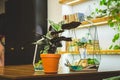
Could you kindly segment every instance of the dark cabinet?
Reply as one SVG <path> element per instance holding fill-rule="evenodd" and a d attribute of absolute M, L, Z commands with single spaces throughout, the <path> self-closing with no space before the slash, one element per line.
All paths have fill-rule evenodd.
<path fill-rule="evenodd" d="M 24 64 L 28 64 L 32 63 L 33 56 L 34 52 L 34 49 L 35 45 L 31 44 L 35 41 L 36 37 L 36 33 L 39 33 L 37 32 L 41 31 L 43 32 L 39 34 L 45 34 L 47 31 L 47 0 L 8 0 L 6 3 L 6 10 L 5 17 L 6 21 L 5 26 L 5 35 L 6 39 L 5 44 L 5 65 L 15 65 Z M 41 30 L 37 30 L 40 27 Z"/>

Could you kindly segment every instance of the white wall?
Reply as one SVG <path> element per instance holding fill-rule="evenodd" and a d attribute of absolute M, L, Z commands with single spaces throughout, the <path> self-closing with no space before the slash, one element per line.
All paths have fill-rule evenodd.
<path fill-rule="evenodd" d="M 58 0 L 48 0 L 48 20 L 51 20 L 55 22 L 60 22 L 62 19 L 62 6 L 63 5 L 59 4 Z"/>

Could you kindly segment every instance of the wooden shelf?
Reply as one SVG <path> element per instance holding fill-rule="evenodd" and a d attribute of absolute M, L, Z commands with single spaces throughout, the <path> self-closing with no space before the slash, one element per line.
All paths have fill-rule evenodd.
<path fill-rule="evenodd" d="M 120 50 L 95 50 L 94 52 L 97 54 L 120 54 Z M 92 49 L 91 52 L 89 49 L 88 54 L 93 54 L 93 53 Z"/>
<path fill-rule="evenodd" d="M 62 51 L 58 53 L 61 54 L 79 54 L 79 51 L 75 51 L 69 52 L 71 51 L 67 52 L 69 51 Z"/>
<path fill-rule="evenodd" d="M 90 1 L 88 0 L 59 0 L 59 3 L 62 4 L 67 4 L 71 6 L 73 6 L 81 3 L 86 1 Z"/>
<path fill-rule="evenodd" d="M 77 28 L 87 28 L 94 25 L 97 26 L 108 24 L 108 20 L 113 18 L 112 17 L 112 16 L 108 17 L 104 17 L 93 19 L 86 21 L 81 22 L 82 24 Z M 120 14 L 118 14 L 118 17 L 120 17 Z M 89 23 L 92 22 L 94 24 Z M 115 20 L 112 21 L 115 22 Z"/>
<path fill-rule="evenodd" d="M 99 54 L 114 54 L 112 55 L 116 54 L 120 54 L 120 50 L 95 50 L 93 53 L 93 50 L 90 50 L 86 52 L 89 54 L 94 54 L 92 53 Z M 77 51 L 71 52 L 61 51 L 63 52 L 59 52 L 59 54 L 79 54 L 79 52 Z"/>
<path fill-rule="evenodd" d="M 77 28 L 87 28 L 93 25 L 98 26 L 107 24 L 109 19 L 111 18 L 109 17 L 101 17 L 103 18 L 99 18 L 88 20 L 90 21 L 85 21 L 81 22 L 82 24 Z M 89 23 L 92 22 L 94 24 Z"/>

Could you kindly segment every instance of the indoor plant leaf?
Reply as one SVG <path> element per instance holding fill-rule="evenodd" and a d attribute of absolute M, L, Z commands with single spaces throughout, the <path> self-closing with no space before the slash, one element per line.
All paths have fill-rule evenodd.
<path fill-rule="evenodd" d="M 118 33 L 116 34 L 115 34 L 113 39 L 112 42 L 114 42 L 119 39 L 119 33 Z"/>
<path fill-rule="evenodd" d="M 49 20 L 49 22 L 52 28 L 56 31 L 60 31 L 61 29 L 61 25 L 59 24 L 54 23 L 53 21 Z"/>

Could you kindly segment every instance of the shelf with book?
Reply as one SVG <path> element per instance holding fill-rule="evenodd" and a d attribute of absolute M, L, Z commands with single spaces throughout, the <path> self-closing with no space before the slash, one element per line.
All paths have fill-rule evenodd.
<path fill-rule="evenodd" d="M 94 25 L 97 26 L 104 25 L 108 23 L 108 20 L 112 17 L 106 17 L 108 16 L 102 17 L 101 17 L 93 19 L 85 20 L 84 22 L 84 14 L 82 13 L 76 13 L 72 14 L 66 15 L 63 16 L 63 20 L 67 23 L 74 21 L 80 21 L 82 24 L 76 29 L 81 28 L 87 28 Z"/>
<path fill-rule="evenodd" d="M 108 24 L 108 20 L 112 18 L 112 16 L 110 17 L 104 16 L 106 17 L 102 17 L 88 20 L 89 21 L 84 21 L 80 22 L 83 23 L 77 28 L 87 28 L 93 25 L 98 26 L 99 26 L 103 25 Z M 117 15 L 120 17 L 120 14 Z M 94 24 L 89 23 L 92 22 Z M 115 22 L 115 20 L 112 21 Z"/>

